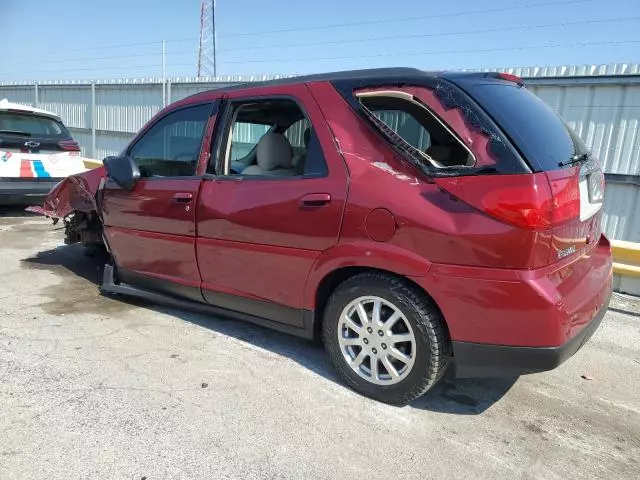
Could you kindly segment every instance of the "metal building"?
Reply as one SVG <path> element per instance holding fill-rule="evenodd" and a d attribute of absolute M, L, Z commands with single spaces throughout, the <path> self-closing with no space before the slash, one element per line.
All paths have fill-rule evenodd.
<path fill-rule="evenodd" d="M 640 222 L 637 215 L 640 210 L 640 65 L 634 64 L 517 68 L 499 69 L 523 77 L 529 88 L 558 112 L 577 132 L 600 160 L 607 175 L 604 227 L 610 238 L 640 242 Z M 128 80 L 82 81 L 55 81 L 28 83 L 0 83 L 0 97 L 57 112 L 81 145 L 85 156 L 98 158 L 119 153 L 133 135 L 156 113 L 165 105 L 189 95 L 205 90 L 242 82 L 261 81 L 276 77 L 169 78 L 165 82 L 156 78 Z M 247 136 L 247 142 L 256 132 L 246 131 L 238 134 Z"/>

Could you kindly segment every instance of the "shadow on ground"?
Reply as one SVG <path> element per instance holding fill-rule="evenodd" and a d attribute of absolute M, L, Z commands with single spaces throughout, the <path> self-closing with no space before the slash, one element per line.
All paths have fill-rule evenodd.
<path fill-rule="evenodd" d="M 518 379 L 518 377 L 511 377 L 507 378 L 455 379 L 446 378 L 442 380 L 427 394 L 415 400 L 411 405 L 415 408 L 443 413 L 469 415 L 473 415 L 482 413 L 498 401 L 508 392 Z"/>
<path fill-rule="evenodd" d="M 70 245 L 43 252 L 23 260 L 23 267 L 49 270 L 63 277 L 63 283 L 69 288 L 53 287 L 53 292 L 43 292 L 52 298 L 48 305 L 51 313 L 59 313 L 68 308 L 75 312 L 106 313 L 110 314 L 134 308 L 147 308 L 168 314 L 287 357 L 316 373 L 336 382 L 340 382 L 322 349 L 308 341 L 247 323 L 215 316 L 208 317 L 204 315 L 151 304 L 142 300 L 123 297 L 115 299 L 98 296 L 97 287 L 101 283 L 103 267 L 107 259 L 105 255 L 87 256 L 82 246 Z M 445 378 L 428 393 L 410 404 L 414 408 L 444 413 L 466 415 L 480 414 L 504 396 L 518 378 L 473 380 L 465 379 L 454 380 Z"/>

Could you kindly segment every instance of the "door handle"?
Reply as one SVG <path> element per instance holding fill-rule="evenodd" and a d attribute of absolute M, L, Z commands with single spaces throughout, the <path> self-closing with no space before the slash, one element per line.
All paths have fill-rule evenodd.
<path fill-rule="evenodd" d="M 184 192 L 178 192 L 180 193 L 175 193 L 173 197 L 173 202 L 178 203 L 190 203 L 193 199 L 193 195 L 192 193 Z"/>
<path fill-rule="evenodd" d="M 327 205 L 331 202 L 331 198 L 330 194 L 326 193 L 315 193 L 309 194 L 303 196 L 300 201 L 300 207 L 319 207 Z"/>

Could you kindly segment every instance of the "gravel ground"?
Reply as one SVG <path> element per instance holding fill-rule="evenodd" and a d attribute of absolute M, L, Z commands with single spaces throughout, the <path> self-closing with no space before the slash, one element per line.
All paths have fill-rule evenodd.
<path fill-rule="evenodd" d="M 244 323 L 98 295 L 101 262 L 84 256 L 81 248 L 62 245 L 62 235 L 45 220 L 6 209 L 0 212 L 0 403 L 0 479 L 262 479 L 515 478 L 564 479 L 599 478 L 640 478 L 640 309 L 635 298 L 617 296 L 599 331 L 582 350 L 556 371 L 514 379 L 446 381 L 408 407 L 397 408 L 370 401 L 339 384 L 322 350 L 301 340 Z"/>

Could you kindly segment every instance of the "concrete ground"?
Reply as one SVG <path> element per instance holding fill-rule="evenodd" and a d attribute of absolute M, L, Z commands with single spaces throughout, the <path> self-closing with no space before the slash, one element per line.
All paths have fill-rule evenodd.
<path fill-rule="evenodd" d="M 578 354 L 553 372 L 512 379 L 444 382 L 412 405 L 402 408 L 389 407 L 355 394 L 338 382 L 322 350 L 301 340 L 244 323 L 100 296 L 97 285 L 100 275 L 100 263 L 84 256 L 81 248 L 62 246 L 63 235 L 45 220 L 4 209 L 0 216 L 0 479 L 287 479 L 524 478 L 529 479 L 640 478 L 640 308 L 633 298 L 617 298 L 598 332 Z"/>

